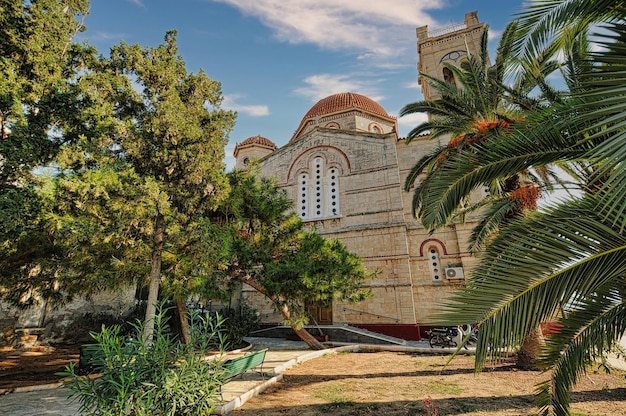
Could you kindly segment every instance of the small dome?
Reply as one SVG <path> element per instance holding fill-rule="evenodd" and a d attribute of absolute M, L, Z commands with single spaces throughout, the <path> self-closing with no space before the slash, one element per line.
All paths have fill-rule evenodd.
<path fill-rule="evenodd" d="M 265 153 L 270 153 L 278 149 L 278 146 L 270 140 L 264 137 L 257 135 L 258 136 L 253 136 L 246 139 L 242 142 L 235 145 L 234 154 L 235 158 L 237 158 L 240 152 L 245 149 L 251 150 L 252 149 L 265 149 L 261 151 Z"/>
<path fill-rule="evenodd" d="M 253 136 L 246 139 L 242 142 L 236 145 L 238 147 L 256 144 L 273 148 L 273 149 L 277 149 L 277 145 L 270 140 L 266 138 L 259 135 L 255 136 Z"/>
<path fill-rule="evenodd" d="M 346 93 L 340 93 L 329 96 L 318 101 L 306 114 L 303 118 L 303 120 L 347 110 L 356 109 L 388 118 L 390 117 L 382 106 L 373 100 L 365 96 L 355 93 L 348 92 Z"/>

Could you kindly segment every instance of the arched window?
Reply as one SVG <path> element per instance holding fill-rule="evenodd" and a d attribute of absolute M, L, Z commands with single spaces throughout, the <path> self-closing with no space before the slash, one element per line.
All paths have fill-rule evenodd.
<path fill-rule="evenodd" d="M 380 126 L 374 123 L 371 123 L 369 127 L 369 131 L 378 134 L 382 134 L 383 131 L 382 130 Z"/>
<path fill-rule="evenodd" d="M 300 218 L 304 220 L 310 220 L 340 216 L 339 185 L 339 169 L 332 166 L 326 166 L 326 160 L 321 156 L 315 156 L 309 163 L 308 172 L 299 174 L 298 179 L 299 199 L 298 207 Z"/>
<path fill-rule="evenodd" d="M 454 75 L 450 69 L 448 68 L 443 68 L 443 73 L 444 81 L 450 84 L 456 84 L 455 80 Z"/>

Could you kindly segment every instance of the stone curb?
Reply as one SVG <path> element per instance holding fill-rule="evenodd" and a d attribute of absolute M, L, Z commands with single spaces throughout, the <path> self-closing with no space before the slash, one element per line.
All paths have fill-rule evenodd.
<path fill-rule="evenodd" d="M 328 354 L 335 354 L 346 351 L 358 351 L 360 347 L 359 343 L 309 352 L 288 361 L 275 367 L 268 373 L 275 375 L 247 392 L 224 404 L 216 407 L 213 413 L 220 415 L 225 415 L 242 407 L 247 401 L 261 393 L 274 384 L 283 379 L 282 372 L 297 364 Z"/>
<path fill-rule="evenodd" d="M 36 385 L 25 386 L 8 389 L 0 389 L 0 395 L 4 395 L 12 393 L 19 393 L 36 391 L 49 390 L 54 389 L 59 387 L 64 382 L 60 381 L 62 382 L 57 382 L 53 383 Z"/>

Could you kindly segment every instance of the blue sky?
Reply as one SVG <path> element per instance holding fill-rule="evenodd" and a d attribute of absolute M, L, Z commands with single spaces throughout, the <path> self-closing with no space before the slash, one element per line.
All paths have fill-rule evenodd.
<path fill-rule="evenodd" d="M 225 161 L 229 171 L 235 163 L 232 154 L 235 144 L 257 134 L 264 136 L 281 146 L 288 142 L 305 113 L 318 100 L 334 93 L 351 91 L 365 95 L 378 102 L 394 117 L 404 105 L 422 98 L 417 83 L 416 27 L 427 25 L 432 29 L 462 22 L 466 12 L 477 10 L 479 20 L 490 25 L 491 48 L 495 47 L 502 30 L 523 5 L 523 0 L 196 0 L 91 0 L 91 10 L 85 21 L 87 28 L 84 37 L 104 55 L 108 55 L 109 47 L 122 41 L 154 47 L 162 43 L 166 30 L 177 29 L 179 51 L 186 63 L 188 72 L 197 72 L 201 69 L 211 78 L 222 83 L 223 107 L 237 111 L 238 117 L 227 147 Z M 402 138 L 421 120 L 417 117 L 401 117 L 399 121 L 399 133 Z"/>

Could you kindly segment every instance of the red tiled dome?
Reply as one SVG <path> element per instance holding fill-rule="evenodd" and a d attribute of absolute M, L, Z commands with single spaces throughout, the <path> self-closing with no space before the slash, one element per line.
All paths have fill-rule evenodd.
<path fill-rule="evenodd" d="M 278 149 L 275 143 L 268 139 L 259 135 L 256 136 L 253 136 L 246 139 L 237 145 L 238 146 L 244 146 L 253 144 L 257 144 L 269 147 L 274 149 Z"/>
<path fill-rule="evenodd" d="M 368 97 L 354 93 L 348 92 L 346 93 L 338 93 L 322 99 L 315 104 L 306 114 L 303 118 L 303 120 L 337 112 L 344 110 L 355 109 L 359 109 L 371 113 L 385 117 L 390 117 L 381 105 Z"/>
<path fill-rule="evenodd" d="M 386 123 L 395 123 L 395 118 L 389 115 L 380 104 L 365 96 L 355 93 L 347 92 L 332 95 L 318 101 L 306 114 L 301 121 L 299 126 L 291 138 L 290 142 L 296 141 L 310 124 L 317 123 L 316 119 L 328 116 L 333 117 L 356 112 L 368 115 L 382 120 Z"/>

